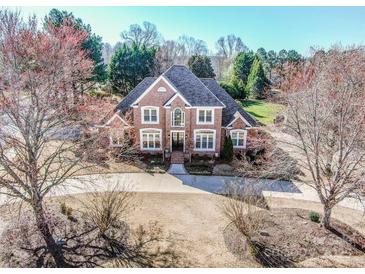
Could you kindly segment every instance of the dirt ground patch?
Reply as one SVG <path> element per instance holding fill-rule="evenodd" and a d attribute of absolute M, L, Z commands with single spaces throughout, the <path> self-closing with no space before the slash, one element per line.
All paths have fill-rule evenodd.
<path fill-rule="evenodd" d="M 340 255 L 344 256 L 357 255 L 364 255 L 364 253 L 358 250 L 345 240 L 335 235 L 331 232 L 323 228 L 320 224 L 310 221 L 308 217 L 309 211 L 300 209 L 274 209 L 266 212 L 264 226 L 261 231 L 266 233 L 261 233 L 255 236 L 255 239 L 262 243 L 273 247 L 279 250 L 294 261 L 299 262 L 311 258 L 330 255 Z M 365 239 L 360 233 L 352 230 L 352 234 Z M 337 227 L 340 225 L 337 221 L 333 220 L 333 224 Z"/>
<path fill-rule="evenodd" d="M 264 221 L 263 227 L 256 233 L 252 239 L 260 250 L 264 251 L 263 255 L 259 255 L 260 258 L 267 258 L 262 262 L 267 264 L 267 266 L 284 267 L 294 267 L 299 263 L 310 259 L 322 257 L 330 260 L 334 256 L 342 256 L 342 262 L 348 262 L 355 256 L 365 256 L 364 252 L 360 251 L 348 242 L 329 231 L 325 229 L 318 223 L 313 222 L 308 219 L 309 211 L 300 209 L 279 208 L 281 209 L 272 209 L 263 213 Z M 232 224 L 225 231 L 225 239 L 230 250 L 239 257 L 243 257 L 248 252 L 245 248 L 245 239 L 238 232 Z M 332 220 L 333 226 L 360 242 L 364 242 L 365 237 L 358 232 L 346 225 L 336 220 Z M 310 264 L 326 262 L 327 261 L 318 259 Z M 270 264 L 271 261 L 275 265 Z"/>
<path fill-rule="evenodd" d="M 170 233 L 170 237 L 175 243 L 177 251 L 189 267 L 257 267 L 259 266 L 244 258 L 240 260 L 227 249 L 223 236 L 223 231 L 227 224 L 227 220 L 224 217 L 219 207 L 221 196 L 208 194 L 187 194 L 153 193 L 136 193 L 134 198 L 135 210 L 128 216 L 126 221 L 132 228 L 136 228 L 139 224 L 147 225 L 151 222 L 157 221 L 166 232 Z M 81 201 L 87 197 L 83 194 L 74 196 L 52 197 L 48 202 L 55 203 L 66 202 L 66 204 L 71 205 L 74 210 L 81 206 Z M 9 210 L 15 212 L 10 209 L 5 210 L 0 208 L 0 215 L 5 216 L 10 214 Z"/>
<path fill-rule="evenodd" d="M 102 164 L 96 165 L 94 165 L 90 164 L 90 166 L 82 169 L 75 173 L 76 176 L 85 175 L 97 174 L 118 173 L 136 173 L 145 172 L 142 167 L 138 164 L 134 165 L 130 163 L 120 162 L 118 162 L 113 159 L 111 159 Z"/>
<path fill-rule="evenodd" d="M 148 225 L 150 222 L 157 221 L 165 231 L 169 233 L 176 246 L 177 250 L 189 267 L 261 267 L 246 256 L 248 255 L 237 256 L 225 237 L 225 230 L 228 224 L 227 220 L 219 207 L 221 199 L 226 199 L 220 196 L 211 194 L 187 194 L 165 193 L 144 193 L 140 192 L 135 194 L 135 210 L 128 216 L 126 221 L 132 228 L 136 228 L 139 224 Z M 332 216 L 353 227 L 364 234 L 365 230 L 365 223 L 361 213 L 357 211 L 345 208 L 335 208 Z M 320 204 L 313 202 L 274 198 L 269 198 L 268 203 L 271 208 L 280 212 L 282 208 L 301 208 L 321 212 L 321 208 Z M 67 196 L 50 198 L 47 202 L 59 204 L 62 200 L 65 202 L 75 210 L 81 206 L 81 201 L 86 197 L 84 193 L 73 197 Z M 14 215 L 17 211 L 12 208 L 0 207 L 0 216 L 5 221 L 9 220 L 9 215 Z M 341 256 L 341 264 L 351 263 L 353 257 L 357 260 L 358 257 Z M 312 265 L 318 262 L 318 266 L 324 266 L 327 264 L 320 264 L 323 260 L 314 260 L 307 263 Z M 345 247 L 345 250 L 352 250 Z M 293 230 L 298 229 L 295 226 Z"/>

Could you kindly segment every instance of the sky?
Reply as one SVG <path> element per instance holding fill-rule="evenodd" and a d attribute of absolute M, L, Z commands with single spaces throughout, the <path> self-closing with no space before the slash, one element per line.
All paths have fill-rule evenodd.
<path fill-rule="evenodd" d="M 204 40 L 212 51 L 216 50 L 215 43 L 219 37 L 231 34 L 241 37 L 244 43 L 251 49 L 256 51 L 261 46 L 268 50 L 294 49 L 304 55 L 308 55 L 311 46 L 327 49 L 332 45 L 340 43 L 344 46 L 365 43 L 365 7 L 148 7 L 54 7 L 56 8 L 73 12 L 76 17 L 80 17 L 83 21 L 91 25 L 93 32 L 101 36 L 104 41 L 113 45 L 120 40 L 120 33 L 133 23 L 141 24 L 144 20 L 155 24 L 158 30 L 166 40 L 175 39 L 184 34 Z M 38 18 L 43 18 L 52 7 L 16 7 L 21 10 L 23 15 L 35 14 Z"/>

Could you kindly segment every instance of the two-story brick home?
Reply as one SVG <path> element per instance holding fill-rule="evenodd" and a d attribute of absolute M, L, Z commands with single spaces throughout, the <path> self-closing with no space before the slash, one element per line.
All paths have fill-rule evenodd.
<path fill-rule="evenodd" d="M 230 135 L 235 149 L 245 149 L 250 129 L 256 126 L 256 121 L 236 103 L 234 99 L 213 79 L 198 79 L 187 67 L 180 65 L 174 65 L 158 77 L 147 77 L 136 86 L 117 106 L 114 114 L 103 126 L 109 128 L 111 146 L 117 146 L 122 142 L 118 141 L 124 136 L 125 129 L 134 131 L 135 141 L 143 153 L 160 153 L 176 151 L 182 151 L 186 156 L 194 154 L 203 154 L 219 156 L 222 148 L 225 136 Z M 131 117 L 128 121 L 124 118 L 127 114 Z"/>

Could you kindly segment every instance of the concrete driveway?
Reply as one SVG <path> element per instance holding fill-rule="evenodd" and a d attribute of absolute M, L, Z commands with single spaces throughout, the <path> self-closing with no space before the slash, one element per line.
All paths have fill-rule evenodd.
<path fill-rule="evenodd" d="M 71 195 L 92 192 L 101 192 L 113 189 L 137 192 L 172 193 L 177 193 L 224 194 L 227 183 L 232 182 L 236 182 L 243 186 L 251 185 L 254 191 L 258 194 L 262 193 L 265 197 L 283 198 L 319 202 L 316 192 L 308 186 L 295 182 L 288 181 L 266 180 L 257 180 L 239 177 L 223 176 L 206 176 L 184 175 L 157 174 L 141 173 L 115 173 L 113 174 L 101 174 L 80 176 L 76 178 L 69 179 L 61 186 L 56 187 L 50 192 L 50 196 L 54 196 Z M 346 199 L 339 205 L 358 210 L 363 210 L 363 206 L 359 201 L 352 199 Z M 6 196 L 0 194 L 0 205 L 6 201 Z"/>

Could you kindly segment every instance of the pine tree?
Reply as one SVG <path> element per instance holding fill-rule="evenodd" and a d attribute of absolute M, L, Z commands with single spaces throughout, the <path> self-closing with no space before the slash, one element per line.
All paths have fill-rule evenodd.
<path fill-rule="evenodd" d="M 202 78 L 213 78 L 217 75 L 215 75 L 213 67 L 212 67 L 210 58 L 206 56 L 198 55 L 194 55 L 189 58 L 188 63 L 189 68 L 197 77 Z"/>
<path fill-rule="evenodd" d="M 259 58 L 255 58 L 249 74 L 246 86 L 246 93 L 248 93 L 253 97 L 257 99 L 262 99 L 264 96 L 264 90 L 266 82 L 266 79 L 261 60 Z"/>
<path fill-rule="evenodd" d="M 122 94 L 123 95 L 127 95 L 138 83 L 142 81 L 145 77 L 153 75 L 153 71 L 154 59 L 156 51 L 154 48 L 146 48 L 145 46 L 139 47 L 134 43 L 130 48 L 125 44 L 115 52 L 112 57 L 111 62 L 109 66 L 109 80 L 111 84 L 114 91 Z"/>

